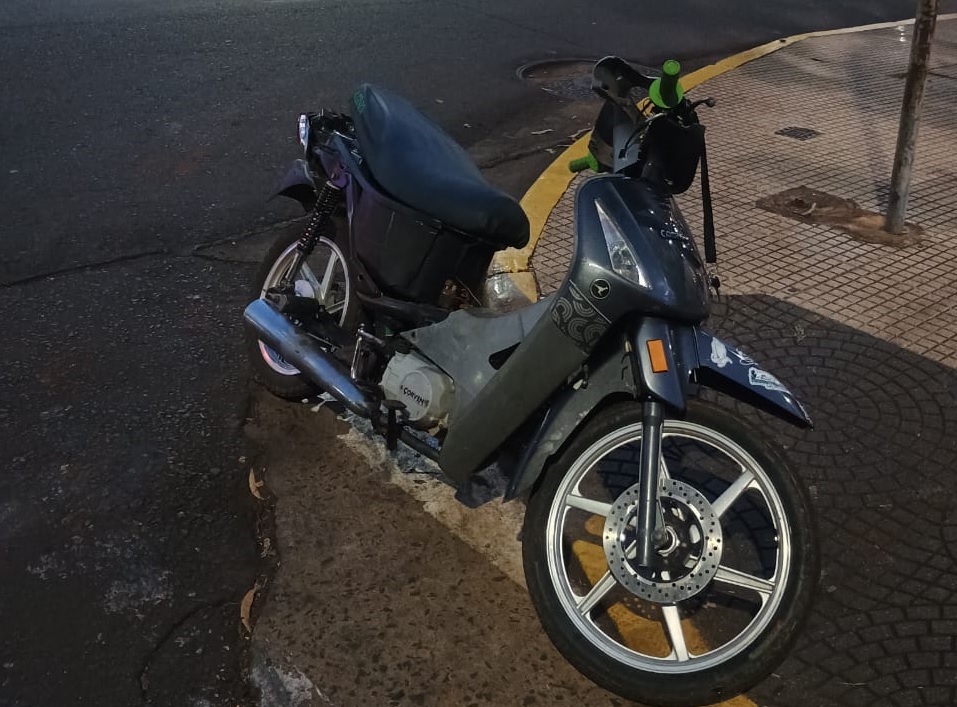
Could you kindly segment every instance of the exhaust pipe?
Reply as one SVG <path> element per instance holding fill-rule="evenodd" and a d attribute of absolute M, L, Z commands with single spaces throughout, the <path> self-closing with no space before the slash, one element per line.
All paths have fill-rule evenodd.
<path fill-rule="evenodd" d="M 346 368 L 330 354 L 319 347 L 313 339 L 301 331 L 271 304 L 261 298 L 250 303 L 244 311 L 244 322 L 248 329 L 289 363 L 297 368 L 308 380 L 329 393 L 356 414 L 371 420 L 379 409 L 370 397 L 359 389 Z"/>

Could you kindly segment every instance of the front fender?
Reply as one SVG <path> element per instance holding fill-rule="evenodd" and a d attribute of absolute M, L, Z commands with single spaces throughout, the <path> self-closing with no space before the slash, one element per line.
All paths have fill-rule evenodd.
<path fill-rule="evenodd" d="M 281 180 L 278 188 L 271 198 L 275 198 L 281 196 L 293 199 L 301 203 L 303 207 L 307 212 L 312 210 L 315 205 L 317 197 L 317 189 L 310 169 L 307 162 L 302 159 L 296 159 L 289 168 Z"/>
<path fill-rule="evenodd" d="M 759 367 L 753 359 L 699 327 L 677 326 L 661 319 L 645 318 L 638 327 L 633 341 L 638 357 L 638 370 L 643 393 L 666 404 L 675 414 L 684 414 L 689 382 L 712 388 L 803 428 L 812 427 L 811 419 L 798 400 L 776 377 Z"/>
<path fill-rule="evenodd" d="M 746 354 L 727 344 L 703 329 L 695 328 L 696 365 L 693 375 L 695 382 L 728 395 L 805 429 L 813 426 L 811 418 L 798 400 L 776 377 L 759 367 L 755 361 Z"/>

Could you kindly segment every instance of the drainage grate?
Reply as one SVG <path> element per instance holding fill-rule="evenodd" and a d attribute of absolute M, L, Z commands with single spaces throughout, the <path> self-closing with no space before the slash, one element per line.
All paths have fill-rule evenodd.
<path fill-rule="evenodd" d="M 775 134 L 803 141 L 811 139 L 820 135 L 822 133 L 810 128 L 794 127 L 787 127 L 775 131 Z"/>

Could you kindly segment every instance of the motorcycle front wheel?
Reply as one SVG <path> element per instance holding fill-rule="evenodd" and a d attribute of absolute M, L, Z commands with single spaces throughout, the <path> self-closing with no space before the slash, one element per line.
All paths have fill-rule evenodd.
<path fill-rule="evenodd" d="M 523 561 L 529 592 L 545 632 L 564 657 L 593 682 L 629 700 L 670 707 L 712 704 L 745 691 L 767 676 L 785 657 L 809 611 L 819 574 L 819 558 L 808 492 L 776 450 L 756 431 L 716 406 L 694 400 L 684 418 L 664 421 L 658 508 L 668 538 L 657 551 L 653 567 L 640 567 L 635 560 L 638 475 L 642 428 L 639 404 L 616 404 L 596 414 L 545 471 L 528 504 L 523 531 Z"/>

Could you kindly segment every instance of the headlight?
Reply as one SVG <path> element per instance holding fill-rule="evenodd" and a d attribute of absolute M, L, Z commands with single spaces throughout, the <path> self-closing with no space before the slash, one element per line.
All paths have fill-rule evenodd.
<path fill-rule="evenodd" d="M 308 115 L 303 114 L 299 116 L 298 123 L 298 135 L 300 143 L 306 151 L 308 148 L 310 132 L 310 127 Z"/>
<path fill-rule="evenodd" d="M 606 211 L 601 201 L 596 201 L 595 205 L 604 237 L 612 268 L 617 274 L 644 288 L 649 288 L 649 282 L 638 262 L 638 258 L 616 222 Z"/>

